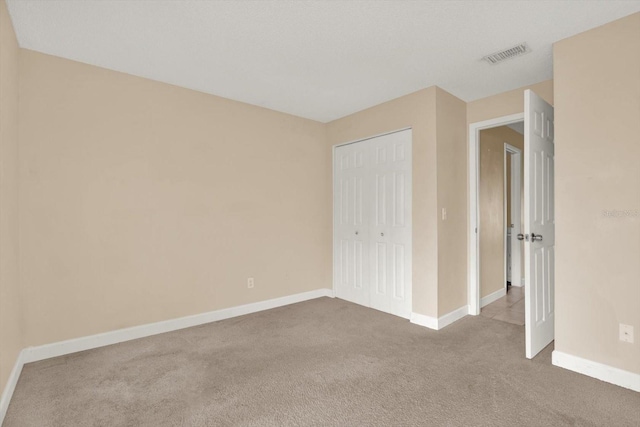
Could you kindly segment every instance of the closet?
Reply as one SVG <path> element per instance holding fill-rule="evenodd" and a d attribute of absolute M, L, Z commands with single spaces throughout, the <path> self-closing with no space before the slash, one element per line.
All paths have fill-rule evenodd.
<path fill-rule="evenodd" d="M 412 244 L 412 133 L 409 129 L 339 146 L 334 151 L 334 289 L 336 297 L 409 319 L 411 312 Z"/>

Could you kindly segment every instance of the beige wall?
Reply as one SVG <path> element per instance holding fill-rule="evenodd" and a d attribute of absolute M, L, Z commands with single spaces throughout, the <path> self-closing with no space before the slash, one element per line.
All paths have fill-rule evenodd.
<path fill-rule="evenodd" d="M 480 285 L 480 294 L 482 298 L 505 287 L 504 276 L 505 268 L 504 249 L 504 228 L 505 224 L 504 211 L 504 187 L 505 183 L 504 162 L 504 146 L 505 142 L 517 148 L 524 149 L 524 136 L 506 126 L 501 126 L 481 131 L 480 136 L 479 158 L 480 162 L 479 177 L 479 195 L 478 199 L 479 207 Z"/>
<path fill-rule="evenodd" d="M 26 308 L 25 345 L 36 345 L 229 307 L 331 286 L 331 213 L 327 206 L 331 190 L 324 124 L 189 90 L 22 49 L 20 92 L 20 162 L 21 222 L 20 259 Z M 247 277 L 255 277 L 255 289 L 247 289 Z"/>
<path fill-rule="evenodd" d="M 554 44 L 555 115 L 556 129 L 556 350 L 640 374 L 640 12 Z M 635 344 L 623 343 L 618 340 L 619 322 L 635 327 Z M 604 211 L 629 211 L 628 216 L 608 217 Z"/>
<path fill-rule="evenodd" d="M 372 136 L 408 127 L 412 127 L 413 147 L 413 210 L 412 214 L 413 222 L 413 311 L 430 316 L 437 316 L 438 310 L 437 288 L 438 284 L 437 237 L 437 186 L 436 141 L 436 87 L 431 87 L 379 105 L 331 122 L 327 124 L 327 145 L 324 156 L 330 160 L 331 156 L 331 146 Z M 331 201 L 328 197 L 325 201 L 325 211 L 331 215 L 332 205 Z M 326 172 L 326 181 L 331 182 L 332 168 L 328 166 Z"/>
<path fill-rule="evenodd" d="M 4 387 L 18 355 L 23 346 L 21 301 L 18 272 L 18 68 L 18 47 L 11 21 L 8 14 L 5 2 L 1 0 L 0 5 L 0 393 Z"/>
<path fill-rule="evenodd" d="M 437 97 L 436 110 L 437 154 L 437 195 L 438 207 L 437 211 L 438 225 L 437 241 L 438 247 L 438 316 L 442 316 L 467 304 L 467 199 L 467 175 L 466 162 L 467 156 L 466 103 L 443 90 L 438 88 L 436 92 Z M 447 210 L 446 221 L 442 216 L 442 208 Z"/>
<path fill-rule="evenodd" d="M 553 105 L 553 90 L 554 92 L 553 80 L 548 80 L 532 85 L 523 87 L 513 90 L 467 103 L 467 123 L 469 124 L 524 112 L 524 92 L 527 88 L 532 90 L 546 101 Z"/>

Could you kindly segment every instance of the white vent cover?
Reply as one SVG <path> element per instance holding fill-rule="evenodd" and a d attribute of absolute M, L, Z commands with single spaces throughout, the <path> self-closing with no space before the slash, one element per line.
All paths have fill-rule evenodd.
<path fill-rule="evenodd" d="M 520 44 L 502 51 L 491 54 L 481 58 L 491 64 L 496 64 L 506 60 L 514 58 L 525 54 L 531 52 L 531 50 L 526 43 Z"/>

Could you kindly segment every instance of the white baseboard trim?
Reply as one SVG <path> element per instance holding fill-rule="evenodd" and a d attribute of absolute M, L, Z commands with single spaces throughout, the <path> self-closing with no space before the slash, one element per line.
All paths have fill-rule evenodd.
<path fill-rule="evenodd" d="M 25 352 L 23 349 L 18 355 L 18 356 L 0 398 L 0 425 L 2 425 L 10 402 L 22 370 L 23 366 L 25 362 L 24 359 Z"/>
<path fill-rule="evenodd" d="M 25 363 L 37 361 L 127 341 L 195 326 L 244 315 L 323 297 L 333 297 L 333 291 L 329 289 L 316 290 L 268 300 L 184 317 L 112 331 L 53 343 L 35 347 L 30 347 L 23 350 Z"/>
<path fill-rule="evenodd" d="M 438 319 L 434 317 L 429 316 L 413 312 L 412 312 L 410 316 L 410 323 L 411 323 L 431 329 L 438 330 Z"/>
<path fill-rule="evenodd" d="M 442 329 L 467 315 L 469 313 L 467 304 L 457 309 L 438 318 L 433 317 L 413 312 L 411 313 L 410 322 L 425 327 L 436 330 Z"/>
<path fill-rule="evenodd" d="M 501 288 L 501 289 L 486 296 L 481 299 L 481 307 L 485 307 L 485 306 L 494 302 L 502 297 L 506 295 L 506 288 Z"/>
<path fill-rule="evenodd" d="M 566 369 L 604 381 L 625 388 L 640 392 L 640 374 L 638 374 L 613 367 L 597 362 L 575 356 L 555 350 L 552 353 L 552 364 L 559 367 Z"/>
<path fill-rule="evenodd" d="M 453 323 L 458 320 L 462 319 L 464 317 L 469 313 L 467 304 L 457 309 L 438 318 L 438 329 L 441 329 Z"/>
<path fill-rule="evenodd" d="M 34 347 L 25 348 L 20 352 L 0 398 L 0 426 L 2 424 L 24 364 L 118 343 L 213 322 L 275 308 L 322 297 L 334 297 L 334 291 L 330 289 L 320 289 L 316 290 L 239 306 L 148 324 L 113 331 Z"/>

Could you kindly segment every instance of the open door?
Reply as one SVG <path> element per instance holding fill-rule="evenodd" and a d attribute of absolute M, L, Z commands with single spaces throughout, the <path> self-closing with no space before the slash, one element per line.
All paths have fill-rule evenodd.
<path fill-rule="evenodd" d="M 525 90 L 525 132 L 524 149 L 525 153 L 524 194 L 524 211 L 525 293 L 525 313 L 526 357 L 531 359 L 536 355 L 554 339 L 554 277 L 555 221 L 554 186 L 554 108 L 530 90 Z"/>

